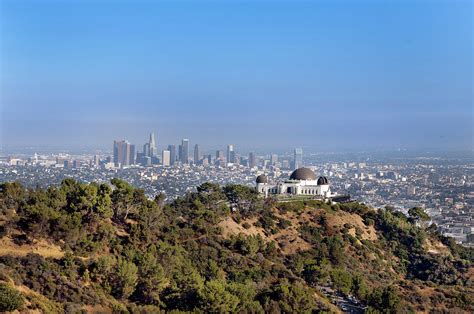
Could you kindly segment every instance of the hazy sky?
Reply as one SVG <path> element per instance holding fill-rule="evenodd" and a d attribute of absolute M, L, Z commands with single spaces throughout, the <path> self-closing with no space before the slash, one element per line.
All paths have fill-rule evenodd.
<path fill-rule="evenodd" d="M 248 2 L 70 1 L 1 1 L 1 117 L 1 146 L 33 145 L 74 147 L 95 146 L 111 148 L 113 139 L 127 139 L 141 146 L 146 141 L 150 131 L 155 131 L 159 146 L 177 142 L 184 136 L 208 149 L 231 143 L 242 149 L 284 149 L 301 146 L 308 151 L 326 151 L 336 149 L 401 148 L 473 149 L 473 1 L 380 1 Z"/>

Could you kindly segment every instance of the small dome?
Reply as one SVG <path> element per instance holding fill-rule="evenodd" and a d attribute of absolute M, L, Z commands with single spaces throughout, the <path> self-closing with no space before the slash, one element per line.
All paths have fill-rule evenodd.
<path fill-rule="evenodd" d="M 294 171 L 293 172 L 290 177 L 290 180 L 316 180 L 316 176 L 314 172 L 311 169 L 302 167 L 303 168 L 299 168 Z"/>
<path fill-rule="evenodd" d="M 328 185 L 328 181 L 327 177 L 322 176 L 320 177 L 319 178 L 317 182 L 317 185 Z"/>
<path fill-rule="evenodd" d="M 259 183 L 268 183 L 268 179 L 266 175 L 262 174 L 263 175 L 259 175 L 256 179 L 256 183 L 258 184 Z"/>

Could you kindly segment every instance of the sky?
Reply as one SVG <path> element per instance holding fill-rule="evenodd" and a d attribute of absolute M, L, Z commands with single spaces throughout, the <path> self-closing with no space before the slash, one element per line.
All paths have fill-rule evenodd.
<path fill-rule="evenodd" d="M 0 148 L 30 146 L 76 148 L 88 147 L 111 148 L 114 139 L 126 139 L 140 146 L 147 141 L 149 132 L 155 132 L 159 148 L 189 137 L 191 145 L 198 143 L 205 149 L 215 149 L 231 143 L 242 150 L 284 150 L 300 147 L 313 152 L 345 150 L 399 149 L 473 150 L 473 91 L 473 1 L 467 1 L 266 1 L 48 1 L 0 0 Z"/>

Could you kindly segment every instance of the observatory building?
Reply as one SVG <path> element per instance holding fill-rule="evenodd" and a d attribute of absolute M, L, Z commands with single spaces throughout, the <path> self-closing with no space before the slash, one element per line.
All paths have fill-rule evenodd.
<path fill-rule="evenodd" d="M 324 199 L 337 196 L 331 192 L 327 177 L 322 176 L 317 178 L 316 174 L 309 168 L 302 167 L 295 170 L 293 172 L 288 180 L 280 181 L 274 183 L 270 183 L 267 176 L 263 174 L 258 176 L 256 180 L 257 190 L 259 193 L 267 195 L 304 195 L 318 197 Z"/>

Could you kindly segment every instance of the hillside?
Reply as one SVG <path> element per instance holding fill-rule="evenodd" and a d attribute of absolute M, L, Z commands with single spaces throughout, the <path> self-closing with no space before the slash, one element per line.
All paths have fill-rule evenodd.
<path fill-rule="evenodd" d="M 261 198 L 251 189 L 240 185 L 219 186 L 208 183 L 170 204 L 164 204 L 163 194 L 149 201 L 141 191 L 120 180 L 112 180 L 111 185 L 83 184 L 67 179 L 59 186 L 46 189 L 28 190 L 16 183 L 0 184 L 0 311 L 44 312 L 133 313 L 184 312 L 295 313 L 338 312 L 348 308 L 356 311 L 381 312 L 427 312 L 436 311 L 473 312 L 474 281 L 473 250 L 461 247 L 449 239 L 439 235 L 435 226 L 424 226 L 424 213 L 418 208 L 411 209 L 409 218 L 389 208 L 373 209 L 359 203 L 329 204 L 314 200 L 286 202 Z"/>

